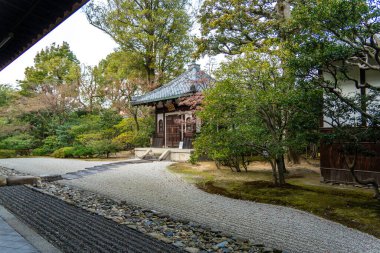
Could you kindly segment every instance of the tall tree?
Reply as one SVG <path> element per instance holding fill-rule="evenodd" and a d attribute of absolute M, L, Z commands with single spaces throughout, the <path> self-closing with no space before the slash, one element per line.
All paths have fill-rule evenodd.
<path fill-rule="evenodd" d="M 186 10 L 188 5 L 188 0 L 108 0 L 106 4 L 99 4 L 91 3 L 86 10 L 87 16 L 91 24 L 109 34 L 120 46 L 123 51 L 129 52 L 142 60 L 146 79 L 149 84 L 156 83 L 161 83 L 173 77 L 183 70 L 184 65 L 189 59 L 192 47 L 189 34 L 189 30 L 191 27 L 190 17 Z"/>
<path fill-rule="evenodd" d="M 142 112 L 141 108 L 132 106 L 130 102 L 133 96 L 137 95 L 151 88 L 147 84 L 144 79 L 144 72 L 142 69 L 143 61 L 139 61 L 139 57 L 134 57 L 134 54 L 122 51 L 118 51 L 108 55 L 106 59 L 101 61 L 97 69 L 97 77 L 99 84 L 99 95 L 103 97 L 103 104 L 108 104 L 122 114 L 133 117 L 138 132 L 139 128 L 139 124 L 138 117 Z"/>
<path fill-rule="evenodd" d="M 81 74 L 79 62 L 65 41 L 62 45 L 53 44 L 37 53 L 35 57 L 33 66 L 26 68 L 25 73 L 25 79 L 19 82 L 21 87 L 20 96 L 13 104 L 12 109 L 18 117 L 24 121 L 29 123 L 33 129 L 33 133 L 37 139 L 43 139 L 50 134 L 54 134 L 57 127 L 63 124 L 68 117 L 69 113 L 80 106 L 79 102 L 80 96 L 79 97 L 80 75 Z"/>
<path fill-rule="evenodd" d="M 290 48 L 294 51 L 297 56 L 293 62 L 293 68 L 297 70 L 297 75 L 302 78 L 312 78 L 315 83 L 344 102 L 348 106 L 361 113 L 366 120 L 370 121 L 370 124 L 379 124 L 380 120 L 378 112 L 365 110 L 366 106 L 360 103 L 354 103 L 342 92 L 339 84 L 343 81 L 351 83 L 353 88 L 362 89 L 367 89 L 369 94 L 379 96 L 380 89 L 375 80 L 360 80 L 356 70 L 360 69 L 376 75 L 380 74 L 380 9 L 377 0 L 350 0 L 346 1 L 334 0 L 323 0 L 321 1 L 308 1 L 304 5 L 300 5 L 294 9 L 291 29 L 297 30 L 291 40 Z M 321 73 L 331 75 L 330 79 L 325 78 Z"/>
<path fill-rule="evenodd" d="M 254 45 L 256 49 L 260 48 L 265 45 L 268 39 L 277 39 L 285 36 L 283 29 L 284 21 L 290 17 L 290 8 L 293 1 L 283 0 L 270 0 L 266 1 L 256 0 L 239 0 L 235 1 L 225 0 L 205 0 L 200 10 L 199 20 L 201 24 L 201 37 L 196 40 L 198 47 L 198 54 L 206 53 L 213 54 L 217 54 L 221 53 L 231 55 L 241 54 L 241 50 L 244 45 Z"/>
<path fill-rule="evenodd" d="M 10 101 L 11 101 L 14 96 L 15 91 L 11 86 L 3 84 L 0 84 L 0 107 L 8 105 Z"/>
<path fill-rule="evenodd" d="M 289 47 L 296 55 L 291 62 L 293 67 L 296 71 L 298 77 L 309 81 L 315 85 L 324 89 L 326 93 L 325 100 L 325 114 L 330 119 L 326 121 L 333 129 L 333 133 L 327 137 L 340 144 L 341 152 L 344 157 L 346 167 L 350 172 L 356 183 L 373 187 L 376 198 L 380 200 L 379 186 L 375 178 L 368 178 L 364 180 L 357 176 L 355 170 L 359 156 L 369 159 L 373 153 L 364 142 L 379 140 L 380 115 L 379 111 L 380 101 L 380 86 L 378 82 L 380 71 L 380 15 L 379 0 L 323 0 L 319 1 L 314 0 L 298 6 L 294 9 L 292 22 L 290 28 L 296 31 L 290 41 Z"/>
<path fill-rule="evenodd" d="M 216 88 L 209 91 L 206 95 L 203 107 L 204 109 L 200 114 L 205 123 L 200 138 L 196 142 L 196 148 L 201 152 L 209 153 L 215 160 L 219 160 L 223 163 L 233 162 L 235 168 L 239 162 L 244 166 L 245 158 L 251 154 L 260 154 L 271 163 L 273 172 L 273 179 L 275 183 L 281 185 L 285 184 L 284 155 L 289 149 L 302 149 L 308 142 L 305 132 L 318 130 L 318 115 L 321 109 L 318 103 L 320 99 L 320 91 L 311 89 L 306 91 L 298 87 L 291 75 L 285 75 L 282 69 L 282 64 L 288 55 L 280 50 L 270 50 L 266 48 L 262 48 L 261 52 L 248 47 L 243 50 L 244 54 L 240 57 L 224 64 L 218 73 Z"/>
<path fill-rule="evenodd" d="M 283 55 L 289 54 L 285 48 L 288 37 L 286 25 L 290 18 L 291 6 L 297 1 L 279 0 L 271 0 L 267 1 L 253 0 L 239 0 L 235 1 L 219 0 L 206 0 L 203 4 L 200 13 L 200 20 L 202 27 L 201 37 L 197 40 L 198 48 L 198 54 L 206 53 L 213 54 L 217 54 L 221 53 L 229 55 L 238 55 L 243 56 L 247 52 L 254 57 L 267 57 L 263 54 L 263 50 L 267 50 L 269 55 L 278 55 L 278 52 L 283 51 Z M 287 87 L 295 87 L 295 80 L 292 70 L 286 66 L 287 57 L 278 57 L 279 62 L 277 67 L 281 69 L 281 78 L 272 81 L 288 82 Z M 278 152 L 276 161 L 280 177 L 280 184 L 286 170 L 284 160 L 284 152 Z M 271 122 L 276 122 L 276 118 L 270 118 L 266 127 L 271 127 Z M 250 71 L 253 69 L 244 69 L 244 64 L 242 71 Z M 275 87 L 280 84 L 272 83 Z M 286 118 L 280 117 L 281 121 Z M 271 117 L 276 117 L 274 113 Z M 283 150 L 287 150 L 284 145 Z"/>
<path fill-rule="evenodd" d="M 91 67 L 93 66 L 85 66 L 82 68 L 81 79 L 81 84 L 79 88 L 80 92 L 80 99 L 79 101 L 86 110 L 90 113 L 97 109 L 100 109 L 103 101 L 104 97 L 101 93 L 100 88 L 101 90 L 101 74 L 99 69 L 97 66 Z"/>
<path fill-rule="evenodd" d="M 70 108 L 74 106 L 78 101 L 79 97 L 80 75 L 81 75 L 79 62 L 67 43 L 64 41 L 62 45 L 57 45 L 54 43 L 49 47 L 38 52 L 34 59 L 34 66 L 25 68 L 25 79 L 19 82 L 22 95 L 38 97 L 37 99 L 50 110 L 63 114 Z"/>

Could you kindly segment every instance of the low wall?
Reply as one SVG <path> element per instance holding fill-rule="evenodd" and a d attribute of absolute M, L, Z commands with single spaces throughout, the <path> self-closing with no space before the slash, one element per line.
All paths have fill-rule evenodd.
<path fill-rule="evenodd" d="M 189 161 L 190 157 L 194 150 L 192 149 L 185 149 L 165 148 L 135 148 L 135 155 L 137 158 L 141 158 L 145 155 L 148 150 L 151 150 L 151 153 L 158 157 L 163 153 L 168 150 L 170 151 L 170 155 L 165 159 L 167 160 L 179 162 L 185 162 Z"/>

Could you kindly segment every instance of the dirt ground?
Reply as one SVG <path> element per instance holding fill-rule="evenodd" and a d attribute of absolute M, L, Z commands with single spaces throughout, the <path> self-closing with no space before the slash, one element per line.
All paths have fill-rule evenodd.
<path fill-rule="evenodd" d="M 286 167 L 289 172 L 303 170 L 309 170 L 317 173 L 320 174 L 320 162 L 318 159 L 308 160 L 302 159 L 300 163 L 301 164 L 298 164 L 286 163 Z M 256 162 L 251 162 L 248 166 L 248 171 L 263 171 L 272 170 L 271 166 L 268 162 L 258 161 L 254 161 Z M 201 171 L 213 170 L 217 170 L 217 168 L 214 162 L 212 161 L 203 161 L 198 163 L 198 165 L 202 165 L 194 167 L 198 169 Z"/>

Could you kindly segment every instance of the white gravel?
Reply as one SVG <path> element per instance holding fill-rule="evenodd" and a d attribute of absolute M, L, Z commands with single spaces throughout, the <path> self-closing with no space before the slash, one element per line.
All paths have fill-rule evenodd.
<path fill-rule="evenodd" d="M 133 204 L 146 208 L 157 210 L 184 219 L 192 220 L 235 235 L 251 239 L 263 244 L 290 252 L 302 252 L 331 253 L 335 252 L 380 253 L 380 240 L 372 236 L 330 221 L 318 217 L 311 214 L 290 208 L 232 199 L 217 195 L 208 194 L 198 189 L 194 186 L 182 180 L 178 175 L 170 173 L 166 168 L 171 162 L 154 162 L 156 163 L 133 164 L 125 165 L 79 179 L 60 181 L 67 184 L 73 185 Z M 104 164 L 108 162 L 92 162 L 66 159 L 40 158 L 0 159 L 0 166 L 16 169 L 21 172 L 37 175 L 58 174 L 77 171 L 89 167 Z"/>
<path fill-rule="evenodd" d="M 27 173 L 35 176 L 58 175 L 85 169 L 86 167 L 90 167 L 98 165 L 106 164 L 111 162 L 88 161 L 71 159 L 42 158 L 12 158 L 8 159 L 0 159 L 0 165 L 7 168 L 14 169 L 20 172 Z"/>
<path fill-rule="evenodd" d="M 344 226 L 318 217 L 308 213 L 285 207 L 257 203 L 232 199 L 217 195 L 208 194 L 185 182 L 177 175 L 168 172 L 166 168 L 170 162 L 156 162 L 144 164 L 132 164 L 117 168 L 101 173 L 75 180 L 63 182 L 96 192 L 146 208 L 158 210 L 183 219 L 193 220 L 209 226 L 238 236 L 251 238 L 260 243 L 290 252 L 314 252 L 318 253 L 337 252 L 380 253 L 380 240 L 372 236 Z"/>

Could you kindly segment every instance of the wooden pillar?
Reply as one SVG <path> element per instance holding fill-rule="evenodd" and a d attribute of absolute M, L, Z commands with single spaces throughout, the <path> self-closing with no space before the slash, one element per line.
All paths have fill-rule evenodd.
<path fill-rule="evenodd" d="M 360 96 L 361 108 L 364 112 L 365 111 L 367 110 L 366 95 L 366 87 L 365 89 L 366 80 L 365 69 L 360 69 Z M 363 115 L 361 115 L 361 126 L 365 127 L 366 125 L 367 127 L 367 120 L 365 116 Z"/>
<path fill-rule="evenodd" d="M 155 130 L 154 135 L 156 136 L 159 131 L 158 130 L 159 126 L 158 125 L 158 112 L 156 104 L 155 106 Z"/>
<path fill-rule="evenodd" d="M 163 128 L 164 132 L 164 146 L 165 148 L 167 147 L 166 138 L 166 134 L 167 136 L 166 131 L 166 120 L 165 109 L 164 107 L 163 114 L 163 126 L 164 130 Z"/>
<path fill-rule="evenodd" d="M 181 127 L 181 141 L 185 140 L 184 139 L 184 133 L 186 124 L 185 121 L 185 115 L 183 115 L 185 114 L 181 115 L 181 122 L 182 120 Z"/>

